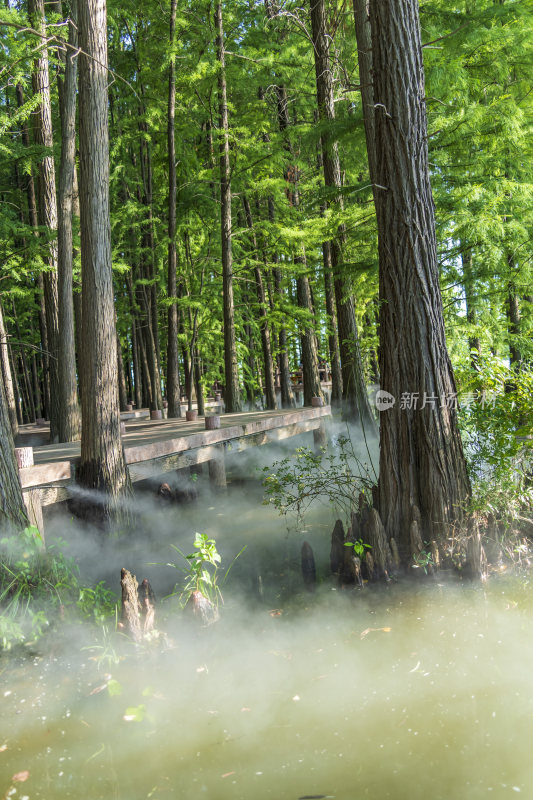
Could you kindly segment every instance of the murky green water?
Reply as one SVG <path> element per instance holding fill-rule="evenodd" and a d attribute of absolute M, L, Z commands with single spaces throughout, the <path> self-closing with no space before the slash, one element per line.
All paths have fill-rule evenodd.
<path fill-rule="evenodd" d="M 161 653 L 147 652 L 112 662 L 123 652 L 115 637 L 64 629 L 49 653 L 19 664 L 4 659 L 0 667 L 0 797 L 121 799 L 162 798 L 288 798 L 323 796 L 349 800 L 372 798 L 452 800 L 533 796 L 531 737 L 533 733 L 533 593 L 525 581 L 498 579 L 485 588 L 444 584 L 398 586 L 340 594 L 324 578 L 315 596 L 303 593 L 297 567 L 302 534 L 288 534 L 272 510 L 258 505 L 258 491 L 241 487 L 225 501 L 211 500 L 171 512 L 146 511 L 152 529 L 126 548 L 115 542 L 92 561 L 93 572 L 117 569 L 121 560 L 142 578 L 147 571 L 157 591 L 161 583 L 173 584 L 172 569 L 145 566 L 149 561 L 169 559 L 169 540 L 185 547 L 196 529 L 215 534 L 227 558 L 248 540 L 250 547 L 234 566 L 221 622 L 205 631 L 186 625 L 177 614 L 164 623 L 173 646 Z M 331 515 L 317 512 L 304 537 L 313 543 L 321 574 L 326 575 Z M 256 575 L 262 574 L 264 593 L 259 595 Z M 236 505 L 244 493 L 250 503 Z M 103 649 L 82 649 L 98 643 Z M 68 525 L 62 533 L 74 537 Z"/>

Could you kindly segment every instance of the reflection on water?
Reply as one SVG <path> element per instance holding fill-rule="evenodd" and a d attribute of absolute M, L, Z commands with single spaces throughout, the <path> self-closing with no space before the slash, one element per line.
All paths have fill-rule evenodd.
<path fill-rule="evenodd" d="M 323 580 L 314 596 L 303 593 L 297 569 L 301 534 L 288 535 L 271 510 L 257 504 L 257 492 L 249 491 L 250 504 L 236 515 L 234 498 L 172 512 L 150 519 L 163 530 L 157 549 L 152 536 L 144 553 L 140 542 L 131 542 L 126 565 L 142 576 L 146 562 L 169 558 L 167 534 L 182 547 L 198 527 L 213 534 L 228 557 L 248 540 L 250 547 L 236 564 L 225 592 L 226 603 L 221 622 L 206 631 L 192 628 L 176 615 L 164 624 L 174 647 L 162 653 L 135 654 L 114 664 L 112 654 L 122 652 L 113 639 L 100 641 L 108 650 L 82 649 L 95 643 L 94 634 L 63 629 L 50 654 L 17 665 L 4 659 L 0 683 L 0 797 L 122 799 L 150 798 L 289 798 L 321 796 L 350 800 L 373 798 L 452 800 L 533 796 L 533 763 L 529 738 L 533 730 L 533 701 L 531 687 L 533 602 L 525 583 L 497 580 L 485 588 L 442 584 L 397 586 L 344 594 L 334 590 L 326 578 L 330 514 L 318 511 L 304 537 L 313 543 Z M 172 584 L 172 570 L 150 566 L 150 575 L 156 589 L 161 575 Z M 124 559 L 124 542 L 104 553 L 108 564 L 114 551 Z M 261 598 L 256 591 L 260 573 L 266 590 Z M 300 588 L 290 601 L 288 591 Z"/>

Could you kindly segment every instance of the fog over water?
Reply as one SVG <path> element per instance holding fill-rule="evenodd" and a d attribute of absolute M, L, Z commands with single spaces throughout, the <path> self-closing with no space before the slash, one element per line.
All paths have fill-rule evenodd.
<path fill-rule="evenodd" d="M 225 603 L 218 623 L 204 630 L 185 619 L 176 602 L 159 603 L 157 623 L 165 633 L 166 646 L 137 650 L 112 632 L 63 625 L 45 646 L 24 661 L 3 656 L 0 667 L 0 798 L 75 798 L 140 800 L 144 798 L 288 798 L 317 797 L 455 800 L 533 796 L 533 694 L 530 687 L 533 662 L 533 603 L 528 579 L 497 578 L 485 585 L 462 585 L 447 579 L 405 582 L 350 592 L 337 591 L 329 575 L 330 532 L 336 516 L 329 507 L 317 507 L 308 515 L 303 533 L 261 501 L 262 490 L 253 470 L 259 456 L 266 464 L 273 456 L 265 449 L 240 455 L 227 495 L 211 494 L 201 477 L 197 503 L 170 507 L 145 494 L 134 499 L 139 516 L 135 529 L 119 539 L 96 539 L 66 517 L 51 525 L 78 557 L 84 579 L 105 580 L 118 592 L 121 566 L 150 579 L 158 599 L 169 593 L 180 576 L 173 568 L 153 564 L 179 560 L 170 543 L 190 553 L 195 530 L 215 537 L 226 568 L 245 543 L 248 547 L 235 564 L 223 589 Z M 300 572 L 300 548 L 305 539 L 313 545 L 319 580 L 316 594 L 305 593 Z"/>

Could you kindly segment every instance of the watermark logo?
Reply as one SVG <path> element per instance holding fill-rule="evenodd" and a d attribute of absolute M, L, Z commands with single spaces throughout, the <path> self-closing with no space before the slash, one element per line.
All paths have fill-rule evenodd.
<path fill-rule="evenodd" d="M 379 390 L 376 394 L 375 401 L 376 407 L 379 411 L 383 411 L 391 409 L 394 405 L 396 401 L 395 397 L 387 391 L 383 390 Z"/>
<path fill-rule="evenodd" d="M 412 411 L 422 410 L 428 407 L 435 409 L 437 407 L 458 410 L 458 398 L 457 393 L 451 393 L 439 395 L 415 392 L 402 392 L 400 397 L 398 406 L 401 411 Z M 479 403 L 482 409 L 488 406 L 495 407 L 496 393 L 483 391 L 479 394 L 467 393 L 461 396 L 461 405 L 467 408 L 474 403 Z M 375 402 L 376 407 L 380 412 L 392 409 L 396 402 L 396 397 L 384 390 L 380 390 L 376 393 Z"/>

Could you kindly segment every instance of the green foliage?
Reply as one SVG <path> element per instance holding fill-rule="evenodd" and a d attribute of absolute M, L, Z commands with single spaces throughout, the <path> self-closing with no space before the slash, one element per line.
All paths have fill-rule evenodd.
<path fill-rule="evenodd" d="M 459 417 L 473 488 L 472 510 L 479 510 L 489 514 L 496 520 L 510 527 L 533 506 L 533 418 L 531 406 L 533 394 L 533 371 L 527 367 L 517 372 L 499 359 L 480 360 L 478 372 L 467 368 L 458 371 L 461 407 Z"/>
<path fill-rule="evenodd" d="M 362 538 L 360 538 L 353 542 L 345 542 L 344 545 L 346 547 L 353 548 L 354 553 L 359 559 L 363 560 L 365 556 L 367 550 L 371 549 L 371 545 L 364 542 Z"/>
<path fill-rule="evenodd" d="M 327 502 L 348 522 L 352 511 L 357 505 L 359 493 L 370 490 L 375 481 L 375 476 L 370 465 L 361 462 L 355 452 L 351 438 L 340 435 L 336 440 L 334 452 L 329 453 L 322 449 L 318 454 L 305 447 L 297 448 L 294 456 L 285 458 L 262 470 L 266 502 L 273 504 L 283 516 L 295 511 L 299 523 L 311 504 L 316 501 Z"/>
<path fill-rule="evenodd" d="M 183 561 L 177 564 L 173 562 L 167 562 L 166 566 L 172 567 L 184 573 L 185 579 L 180 591 L 180 600 L 184 606 L 191 594 L 196 591 L 201 592 L 213 605 L 217 606 L 224 601 L 219 583 L 219 571 L 221 564 L 221 557 L 217 550 L 215 539 L 211 539 L 205 534 L 196 532 L 193 545 L 195 549 L 192 553 L 185 554 L 175 545 L 170 546 L 182 557 Z M 220 584 L 224 584 L 235 562 L 246 548 L 245 545 L 235 557 L 226 571 Z"/>
<path fill-rule="evenodd" d="M 421 550 L 418 554 L 413 554 L 413 561 L 412 568 L 422 568 L 425 574 L 431 572 L 434 565 L 434 561 L 431 552 L 425 550 Z"/>
<path fill-rule="evenodd" d="M 38 529 L 31 526 L 15 536 L 3 537 L 0 541 L 0 640 L 2 649 L 9 649 L 15 644 L 38 640 L 57 619 L 71 613 L 100 622 L 115 610 L 115 596 L 100 583 L 93 588 L 80 585 L 78 568 L 74 560 L 65 556 L 61 549 L 63 543 L 58 539 L 45 549 Z"/>

